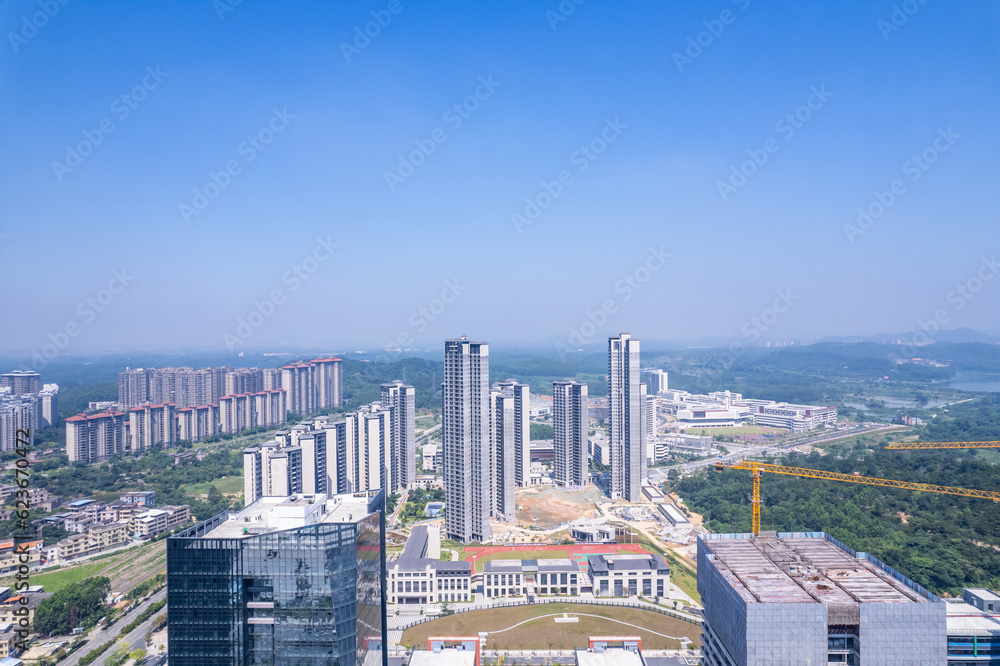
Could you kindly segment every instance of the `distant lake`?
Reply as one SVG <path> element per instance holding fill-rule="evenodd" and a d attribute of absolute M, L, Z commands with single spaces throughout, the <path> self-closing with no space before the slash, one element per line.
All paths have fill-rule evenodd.
<path fill-rule="evenodd" d="M 972 373 L 959 373 L 956 378 L 943 384 L 943 386 L 954 389 L 961 390 L 983 392 L 1000 392 L 1000 375 L 996 374 Z"/>

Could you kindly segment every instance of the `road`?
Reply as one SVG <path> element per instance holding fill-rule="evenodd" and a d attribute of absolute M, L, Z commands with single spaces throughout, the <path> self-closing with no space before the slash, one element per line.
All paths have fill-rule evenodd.
<path fill-rule="evenodd" d="M 124 627 L 139 616 L 150 604 L 163 600 L 166 595 L 166 587 L 155 594 L 148 600 L 139 605 L 116 622 L 112 626 L 99 631 L 93 630 L 89 633 L 87 643 L 59 664 L 63 666 L 77 666 L 80 659 L 94 649 L 116 637 Z M 137 631 L 142 630 L 140 637 L 144 643 L 145 632 L 148 627 L 148 621 L 129 634 L 131 638 Z M 104 653 L 94 664 L 98 665 L 103 664 L 105 657 L 118 647 L 114 646 Z"/>
<path fill-rule="evenodd" d="M 708 458 L 693 462 L 661 468 L 650 469 L 648 475 L 652 483 L 663 483 L 671 471 L 678 472 L 683 475 L 691 474 L 701 468 L 712 466 L 719 462 L 731 463 L 750 457 L 756 457 L 778 455 L 800 446 L 818 444 L 868 433 L 897 429 L 901 426 L 868 426 L 848 431 L 839 431 L 834 434 L 820 434 L 800 440 L 795 440 L 774 446 L 763 447 L 727 444 L 731 452 L 718 458 Z"/>

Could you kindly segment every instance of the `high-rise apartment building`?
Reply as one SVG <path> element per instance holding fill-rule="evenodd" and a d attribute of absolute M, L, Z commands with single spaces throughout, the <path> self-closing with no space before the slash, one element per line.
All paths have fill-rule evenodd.
<path fill-rule="evenodd" d="M 444 341 L 444 377 L 442 397 L 442 439 L 444 482 L 447 507 L 445 518 L 445 537 L 464 543 L 487 541 L 491 535 L 490 517 L 491 485 L 489 382 L 489 352 L 487 343 L 469 341 L 466 337 Z"/>
<path fill-rule="evenodd" d="M 489 404 L 490 410 L 491 514 L 499 520 L 510 521 L 515 520 L 515 488 L 530 485 L 530 392 L 528 386 L 512 380 L 493 384 L 490 393 Z"/>
<path fill-rule="evenodd" d="M 298 362 L 281 367 L 281 385 L 288 393 L 288 412 L 299 414 L 309 414 L 322 409 L 337 408 L 342 407 L 342 358 L 321 358 L 306 362 Z"/>
<path fill-rule="evenodd" d="M 172 403 L 178 408 L 216 403 L 221 396 L 225 394 L 225 376 L 232 369 L 225 367 L 196 369 L 188 367 L 166 368 L 128 369 L 119 374 L 119 408 L 126 409 L 143 404 L 161 404 Z"/>
<path fill-rule="evenodd" d="M 45 384 L 40 392 L 38 393 L 40 425 L 42 427 L 57 425 L 59 420 L 58 413 L 58 400 L 59 386 L 56 384 Z"/>
<path fill-rule="evenodd" d="M 26 442 L 30 446 L 34 441 L 35 432 L 39 426 L 38 398 L 34 394 L 12 395 L 12 387 L 0 387 L 0 451 L 11 451 Z"/>
<path fill-rule="evenodd" d="M 553 481 L 563 487 L 584 486 L 589 477 L 588 434 L 589 430 L 588 411 L 588 388 L 586 384 L 570 380 L 553 382 L 553 413 L 554 441 Z"/>
<path fill-rule="evenodd" d="M 70 462 L 80 461 L 88 463 L 101 462 L 115 455 L 125 454 L 126 448 L 126 440 L 125 425 L 128 418 L 124 412 L 105 411 L 94 415 L 81 414 L 66 419 L 66 451 Z"/>
<path fill-rule="evenodd" d="M 668 391 L 668 374 L 666 371 L 655 369 L 650 372 L 649 391 L 651 395 L 656 396 L 661 393 Z"/>
<path fill-rule="evenodd" d="M 256 367 L 249 368 L 239 368 L 226 372 L 225 377 L 224 395 L 254 394 L 265 390 L 264 385 L 264 371 Z"/>
<path fill-rule="evenodd" d="M 236 514 L 223 513 L 167 539 L 168 650 L 172 666 L 204 666 L 220 664 L 287 666 L 374 666 L 388 664 L 384 645 L 386 626 L 384 492 L 355 495 L 296 494 L 284 497 L 262 497 Z"/>
<path fill-rule="evenodd" d="M 394 492 L 412 487 L 416 479 L 415 453 L 416 449 L 415 432 L 415 388 L 397 380 L 390 383 L 381 384 L 381 403 L 382 407 L 392 410 L 392 445 L 390 455 L 390 494 Z"/>
<path fill-rule="evenodd" d="M 128 413 L 129 429 L 129 443 L 125 450 L 135 454 L 146 451 L 155 445 L 173 446 L 177 440 L 177 424 L 174 405 L 169 403 L 160 405 L 143 405 L 131 408 Z"/>
<path fill-rule="evenodd" d="M 342 404 L 343 362 L 341 358 L 315 358 L 308 363 L 314 367 L 313 378 L 317 409 L 334 408 L 340 408 Z"/>
<path fill-rule="evenodd" d="M 615 499 L 625 499 L 630 502 L 642 502 L 641 489 L 642 481 L 647 475 L 647 444 L 644 418 L 646 411 L 644 386 L 640 380 L 640 342 L 624 332 L 620 336 L 609 338 L 608 359 L 608 408 L 610 463 L 610 498 Z"/>
<path fill-rule="evenodd" d="M 396 490 L 390 487 L 391 477 L 389 456 L 392 442 L 392 414 L 390 409 L 374 404 L 361 406 L 358 411 L 345 414 L 346 432 L 346 454 L 350 487 L 355 491 L 364 491 L 384 488 L 390 494 Z"/>
<path fill-rule="evenodd" d="M 262 370 L 263 390 L 267 391 L 282 388 L 281 380 L 282 380 L 282 368 L 266 368 Z"/>
<path fill-rule="evenodd" d="M 181 408 L 176 411 L 177 425 L 177 436 L 179 440 L 194 442 L 199 442 L 206 438 L 220 433 L 219 406 L 214 404 Z"/>
<path fill-rule="evenodd" d="M 0 375 L 0 388 L 11 388 L 10 394 L 15 396 L 29 394 L 38 394 L 42 388 L 40 374 L 32 371 L 16 370 L 11 372 Z"/>
<path fill-rule="evenodd" d="M 647 395 L 646 385 L 642 385 L 642 398 L 644 407 L 643 420 L 647 446 L 648 450 L 649 444 L 656 435 L 657 400 L 659 399 L 654 395 Z"/>
<path fill-rule="evenodd" d="M 118 388 L 118 408 L 127 410 L 134 406 L 150 402 L 150 393 L 149 382 L 150 370 L 140 368 L 128 369 L 119 373 Z"/>
<path fill-rule="evenodd" d="M 251 394 L 226 395 L 219 398 L 220 432 L 237 434 L 247 429 L 261 427 L 268 428 L 283 424 L 287 419 L 286 392 L 282 389 Z"/>

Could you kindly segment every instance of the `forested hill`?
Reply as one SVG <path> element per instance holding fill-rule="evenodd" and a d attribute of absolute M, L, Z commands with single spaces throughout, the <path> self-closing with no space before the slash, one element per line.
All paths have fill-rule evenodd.
<path fill-rule="evenodd" d="M 1000 588 L 1000 504 L 987 500 L 769 474 L 762 475 L 762 529 L 784 531 L 825 531 L 857 551 L 867 551 L 935 593 L 959 596 L 962 586 Z M 844 457 L 796 454 L 782 459 L 784 464 L 843 473 L 978 489 L 1000 491 L 1000 469 L 970 451 L 935 451 L 923 452 L 871 450 L 858 447 Z M 720 474 L 709 472 L 680 480 L 675 487 L 689 508 L 703 515 L 709 528 L 717 532 L 748 532 L 750 528 L 750 473 L 728 469 Z"/>

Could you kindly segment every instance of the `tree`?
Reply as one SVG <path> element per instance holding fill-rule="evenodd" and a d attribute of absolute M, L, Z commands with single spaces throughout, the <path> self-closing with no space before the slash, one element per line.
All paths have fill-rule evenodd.
<path fill-rule="evenodd" d="M 34 630 L 41 634 L 69 634 L 73 628 L 94 626 L 99 618 L 105 615 L 106 607 L 105 600 L 111 588 L 110 580 L 106 577 L 90 577 L 77 584 L 60 590 L 41 602 L 36 610 L 34 618 Z"/>

